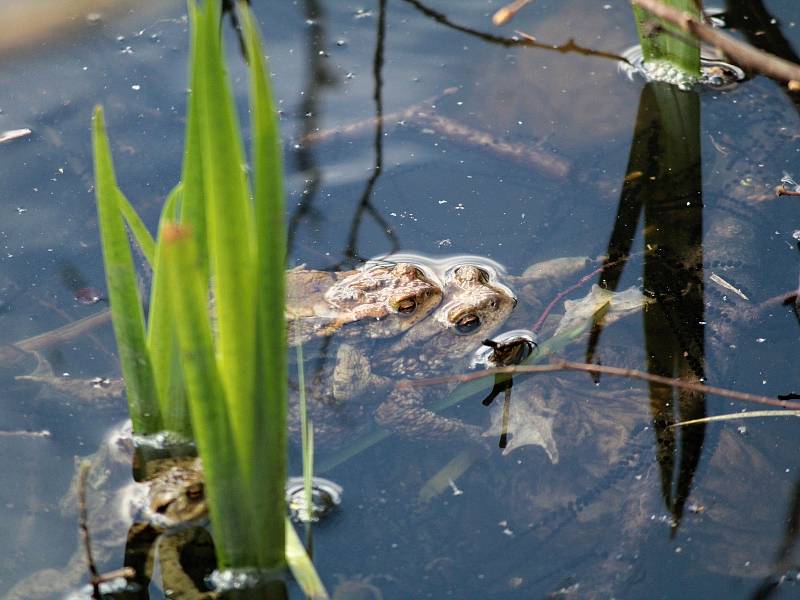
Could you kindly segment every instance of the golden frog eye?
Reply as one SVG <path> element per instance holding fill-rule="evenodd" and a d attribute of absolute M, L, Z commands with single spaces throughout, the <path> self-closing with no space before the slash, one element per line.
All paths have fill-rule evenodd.
<path fill-rule="evenodd" d="M 397 310 L 400 314 L 409 315 L 414 313 L 417 307 L 416 299 L 411 298 L 400 301 L 397 305 Z"/>
<path fill-rule="evenodd" d="M 468 334 L 474 332 L 481 324 L 481 319 L 476 315 L 472 314 L 468 314 L 461 317 L 457 320 L 455 325 L 456 331 L 460 334 Z"/>
<path fill-rule="evenodd" d="M 186 496 L 189 500 L 196 501 L 202 500 L 204 497 L 204 486 L 202 482 L 194 483 L 187 487 L 186 492 Z"/>

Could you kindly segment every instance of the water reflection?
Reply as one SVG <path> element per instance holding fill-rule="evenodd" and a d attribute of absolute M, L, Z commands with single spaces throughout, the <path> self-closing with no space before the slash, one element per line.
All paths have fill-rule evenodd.
<path fill-rule="evenodd" d="M 642 90 L 634 135 L 614 229 L 609 240 L 606 263 L 608 267 L 600 276 L 601 285 L 615 291 L 632 249 L 641 214 L 644 219 L 644 289 L 657 300 L 655 307 L 645 312 L 644 322 L 648 370 L 651 374 L 699 382 L 704 380 L 705 372 L 702 225 L 702 201 L 700 155 L 699 100 L 697 93 L 682 92 L 663 84 L 647 84 Z M 705 398 L 701 392 L 681 391 L 652 382 L 649 387 L 652 422 L 656 440 L 656 456 L 660 466 L 662 496 L 677 529 L 689 495 L 705 437 L 705 426 L 682 428 L 678 434 L 670 426 L 677 421 L 705 417 Z M 591 336 L 587 350 L 587 363 L 592 361 L 601 331 L 598 327 Z"/>
<path fill-rule="evenodd" d="M 309 79 L 301 106 L 301 112 L 304 117 L 301 142 L 296 148 L 297 169 L 305 175 L 305 185 L 301 200 L 289 219 L 288 230 L 288 249 L 291 254 L 300 224 L 307 220 L 318 222 L 324 219 L 324 215 L 313 206 L 321 184 L 321 171 L 317 166 L 311 142 L 318 132 L 318 106 L 321 90 L 335 85 L 335 79 L 328 71 L 324 59 L 327 55 L 325 47 L 324 11 L 317 0 L 307 0 L 305 13 L 309 36 Z M 365 217 L 370 217 L 378 226 L 390 243 L 391 253 L 399 248 L 399 241 L 393 229 L 373 203 L 373 189 L 383 169 L 383 81 L 382 76 L 386 28 L 386 1 L 382 0 L 379 5 L 373 66 L 375 112 L 373 145 L 375 158 L 371 174 L 366 183 L 352 216 L 341 260 L 330 266 L 333 270 L 353 267 L 369 258 L 360 254 L 358 250 L 358 237 Z"/>

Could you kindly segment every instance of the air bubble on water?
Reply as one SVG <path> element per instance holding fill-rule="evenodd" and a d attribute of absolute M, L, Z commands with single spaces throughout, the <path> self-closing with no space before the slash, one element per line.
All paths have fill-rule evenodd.
<path fill-rule="evenodd" d="M 745 78 L 744 71 L 736 66 L 711 57 L 701 55 L 701 76 L 697 78 L 685 73 L 667 61 L 653 61 L 645 63 L 640 46 L 634 46 L 622 53 L 629 63 L 619 63 L 619 68 L 631 81 L 637 76 L 642 77 L 647 81 L 652 81 L 672 84 L 685 91 L 691 90 L 697 85 L 713 90 L 723 90 L 730 89 Z"/>

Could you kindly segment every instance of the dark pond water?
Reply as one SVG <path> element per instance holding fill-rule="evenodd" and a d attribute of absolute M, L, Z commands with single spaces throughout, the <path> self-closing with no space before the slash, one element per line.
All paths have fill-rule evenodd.
<path fill-rule="evenodd" d="M 799 99 L 764 77 L 754 77 L 729 90 L 682 94 L 624 78 L 613 58 L 520 45 L 512 39 L 514 27 L 534 35 L 544 46 L 567 43 L 618 54 L 637 41 L 627 2 L 536 1 L 504 29 L 490 25 L 499 0 L 354 2 L 299 1 L 258 4 L 279 103 L 287 175 L 290 264 L 325 270 L 349 268 L 390 252 L 413 252 L 427 256 L 478 255 L 499 262 L 511 276 L 540 261 L 564 256 L 630 258 L 589 279 L 619 291 L 638 285 L 658 300 L 648 311 L 582 337 L 561 353 L 569 359 L 635 368 L 772 397 L 800 392 L 795 360 L 799 319 L 778 297 L 797 288 L 796 202 L 773 194 L 784 173 L 798 177 Z M 424 429 L 411 438 L 393 436 L 338 464 L 342 443 L 319 446 L 316 464 L 345 489 L 341 509 L 314 530 L 315 562 L 330 591 L 359 583 L 374 598 L 446 597 L 791 598 L 799 594 L 797 540 L 800 499 L 800 457 L 794 418 L 749 419 L 677 431 L 666 427 L 676 419 L 764 408 L 695 392 L 677 395 L 655 385 L 584 374 L 514 379 L 511 440 L 533 435 L 550 418 L 554 445 L 529 443 L 504 454 L 490 435 L 483 450 L 468 442 L 443 441 Z M 0 345 L 10 344 L 104 310 L 80 301 L 104 286 L 92 191 L 89 120 L 93 104 L 104 104 L 121 185 L 153 228 L 165 195 L 179 176 L 186 81 L 187 27 L 183 2 L 113 10 L 104 3 L 55 11 L 40 1 L 41 12 L 19 18 L 0 7 L 5 29 L 24 32 L 0 49 L 0 132 L 29 127 L 31 134 L 0 145 Z M 34 371 L 36 359 L 1 349 L 0 358 L 0 477 L 1 593 L 43 569 L 41 597 L 60 597 L 46 584 L 60 578 L 77 547 L 76 522 L 59 507 L 74 475 L 74 457 L 93 454 L 108 429 L 125 418 L 123 400 L 85 401 L 18 376 Z M 793 2 L 731 1 L 727 21 L 753 42 L 789 59 L 800 42 Z M 76 378 L 117 375 L 113 340 L 107 324 L 45 349 L 54 372 Z M 485 389 L 443 413 L 486 429 L 502 408 L 502 394 L 488 409 L 481 404 Z M 467 455 L 470 467 L 434 497 L 420 498 L 427 481 L 451 460 Z M 517 288 L 521 300 L 508 326 L 531 328 L 543 311 Z M 125 531 L 99 533 L 114 549 L 102 555 L 102 570 L 121 566 Z M 234 39 L 226 26 L 237 94 L 243 107 L 247 88 Z M 468 359 L 455 356 L 438 375 L 466 372 Z M 665 115 L 681 110 L 680 133 L 669 139 Z M 599 263 L 566 279 L 555 291 L 569 287 Z M 747 300 L 718 283 L 721 278 L 745 294 Z M 47 430 L 47 438 L 18 434 Z M 586 296 L 588 283 L 569 297 Z M 321 130 L 322 140 L 302 139 Z"/>

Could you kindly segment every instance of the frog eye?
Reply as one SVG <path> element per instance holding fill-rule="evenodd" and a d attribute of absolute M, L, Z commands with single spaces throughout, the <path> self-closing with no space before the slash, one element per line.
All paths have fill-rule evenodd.
<path fill-rule="evenodd" d="M 457 320 L 455 325 L 456 331 L 460 334 L 468 334 L 474 332 L 481 324 L 481 319 L 476 315 L 472 314 L 468 314 L 461 317 Z"/>
<path fill-rule="evenodd" d="M 423 271 L 419 268 L 418 267 L 414 267 L 414 271 L 415 275 L 418 279 L 424 280 L 425 279 L 425 275 Z"/>
<path fill-rule="evenodd" d="M 417 307 L 416 299 L 411 298 L 400 301 L 397 305 L 397 311 L 401 314 L 408 315 L 414 313 Z"/>
<path fill-rule="evenodd" d="M 188 499 L 194 501 L 198 501 L 204 499 L 204 486 L 202 482 L 197 482 L 187 487 L 185 494 Z"/>

